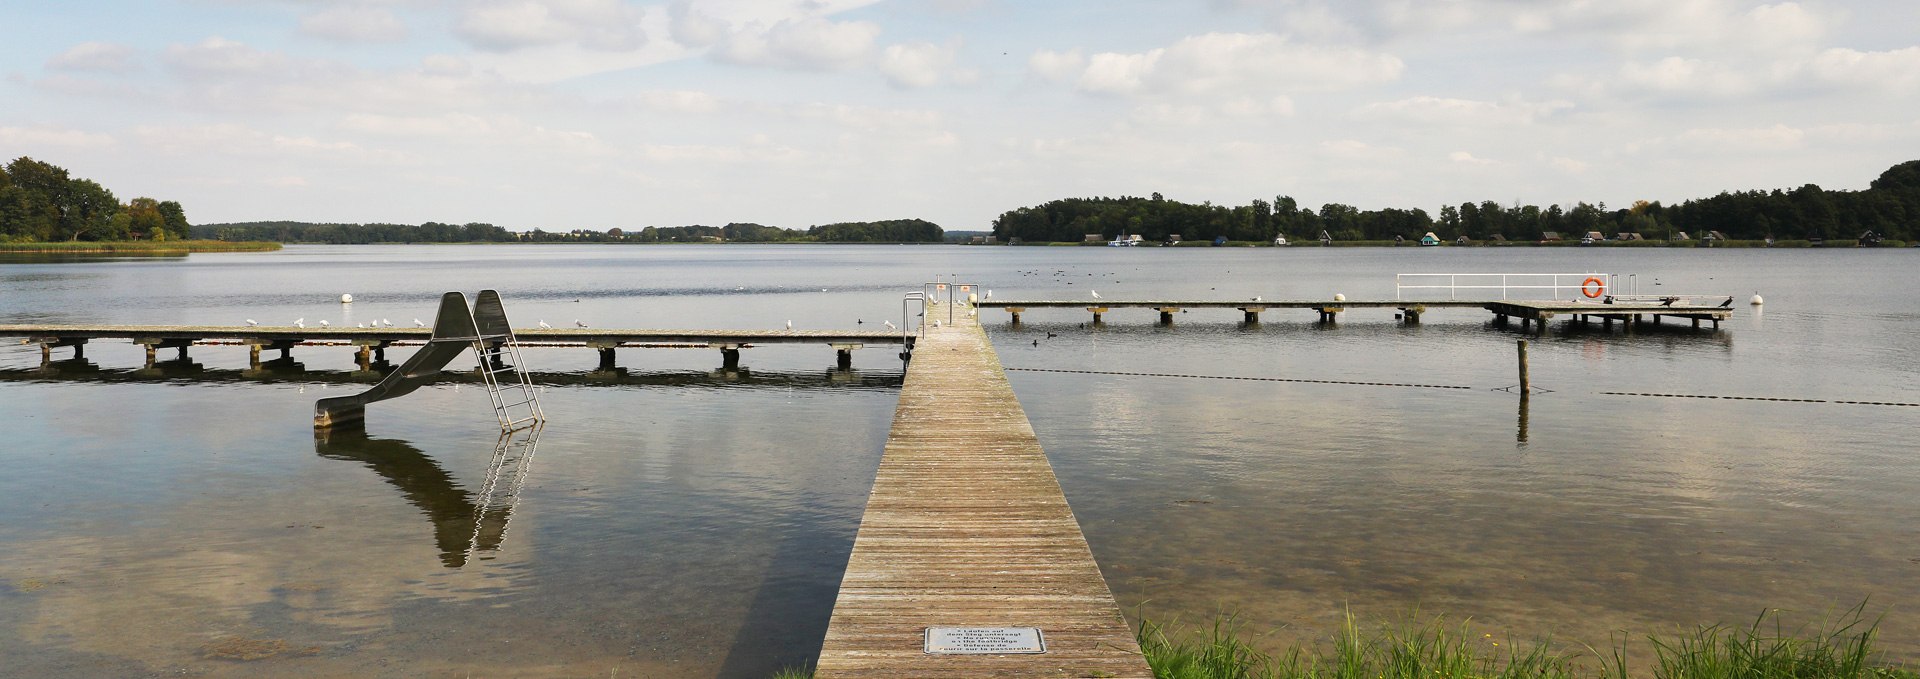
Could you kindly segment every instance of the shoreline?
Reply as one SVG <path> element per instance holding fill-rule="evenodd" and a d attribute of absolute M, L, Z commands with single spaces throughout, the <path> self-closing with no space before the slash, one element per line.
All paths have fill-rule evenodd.
<path fill-rule="evenodd" d="M 256 241 L 220 241 L 189 240 L 185 241 L 87 241 L 0 243 L 0 254 L 41 254 L 56 255 L 79 254 L 145 254 L 164 255 L 215 252 L 263 252 L 280 250 L 284 245 L 276 242 Z"/>

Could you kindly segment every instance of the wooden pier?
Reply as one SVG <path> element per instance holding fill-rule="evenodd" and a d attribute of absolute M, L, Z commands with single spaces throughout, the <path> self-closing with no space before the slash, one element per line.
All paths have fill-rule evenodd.
<path fill-rule="evenodd" d="M 834 609 L 815 675 L 823 679 L 876 678 L 1102 677 L 1148 679 L 1152 675 L 1100 572 L 1048 462 L 983 330 L 974 320 L 958 313 L 951 324 L 927 329 L 908 368 L 893 425 Z"/>
<path fill-rule="evenodd" d="M 89 340 L 124 339 L 145 347 L 149 364 L 153 363 L 158 349 L 177 349 L 184 358 L 188 347 L 198 344 L 243 344 L 250 348 L 251 366 L 259 368 L 261 349 L 278 350 L 285 359 L 294 347 L 331 344 L 349 344 L 358 347 L 357 358 L 363 370 L 374 361 L 384 359 L 385 348 L 423 342 L 433 335 L 430 328 L 393 328 L 254 326 L 67 325 L 0 325 L 0 337 L 22 337 L 41 346 L 43 362 L 51 359 L 53 349 L 70 346 L 80 356 Z M 726 367 L 738 367 L 740 349 L 773 344 L 828 345 L 837 351 L 842 368 L 851 366 L 851 352 L 870 344 L 912 344 L 913 337 L 887 331 L 799 330 L 661 330 L 655 329 L 535 328 L 513 330 L 521 342 L 533 345 L 588 347 L 598 351 L 602 369 L 614 368 L 616 348 L 674 346 L 719 349 Z"/>
<path fill-rule="evenodd" d="M 987 300 L 978 302 L 978 307 L 1005 309 L 1016 324 L 1031 309 L 1085 309 L 1097 324 L 1113 309 L 1142 308 L 1158 311 L 1160 324 L 1172 324 L 1176 313 L 1193 309 L 1234 309 L 1242 312 L 1246 323 L 1257 323 L 1262 312 L 1278 309 L 1302 309 L 1316 311 L 1320 322 L 1333 323 L 1341 313 L 1351 309 L 1394 309 L 1406 323 L 1417 324 L 1429 309 L 1456 308 L 1480 308 L 1494 313 L 1496 324 L 1504 327 L 1512 317 L 1522 320 L 1522 330 L 1542 334 L 1548 321 L 1560 315 L 1579 323 L 1598 318 L 1609 326 L 1617 319 L 1624 324 L 1638 324 L 1650 320 L 1657 325 L 1667 317 L 1691 320 L 1695 328 L 1707 320 L 1717 329 L 1720 322 L 1731 317 L 1731 300 L 1719 306 L 1692 303 L 1678 297 L 1605 301 L 1505 300 L 1262 300 L 1234 301 L 1212 300 L 1031 300 L 1021 301 Z"/>

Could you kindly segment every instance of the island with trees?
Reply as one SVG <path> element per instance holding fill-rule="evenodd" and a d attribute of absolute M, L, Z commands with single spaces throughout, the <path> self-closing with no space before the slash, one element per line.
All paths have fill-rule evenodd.
<path fill-rule="evenodd" d="M 1294 198 L 1281 194 L 1271 202 L 1258 198 L 1243 206 L 1183 203 L 1161 197 L 1069 198 L 1006 211 L 993 221 L 993 240 L 1004 243 L 1099 242 L 1125 235 L 1138 235 L 1148 242 L 1186 241 L 1206 244 L 1218 239 L 1251 243 L 1271 242 L 1278 236 L 1315 243 L 1323 234 L 1336 244 L 1386 244 L 1417 241 L 1431 231 L 1445 244 L 1575 242 L 1591 232 L 1616 243 L 1653 245 L 1720 241 L 1729 244 L 1900 244 L 1920 238 L 1920 161 L 1906 161 L 1887 170 L 1862 191 L 1826 190 L 1812 184 L 1789 190 L 1727 192 L 1670 206 L 1654 201 L 1638 201 L 1623 209 L 1581 202 L 1571 207 L 1471 202 L 1440 207 L 1437 215 L 1418 208 L 1363 209 L 1332 202 L 1316 210 L 1299 205 Z"/>
<path fill-rule="evenodd" d="M 90 179 L 71 176 L 66 169 L 22 155 L 0 169 L 0 252 L 178 252 L 220 250 L 277 250 L 277 243 L 207 243 L 186 240 L 191 228 L 181 203 L 140 197 L 121 203 L 109 189 Z"/>

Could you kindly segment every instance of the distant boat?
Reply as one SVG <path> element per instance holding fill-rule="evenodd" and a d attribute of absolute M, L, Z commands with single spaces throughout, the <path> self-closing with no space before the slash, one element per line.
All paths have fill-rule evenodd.
<path fill-rule="evenodd" d="M 1273 241 L 1273 245 L 1278 246 L 1288 246 L 1290 243 L 1283 234 L 1275 237 Z"/>
<path fill-rule="evenodd" d="M 1137 247 L 1143 240 L 1142 236 L 1135 234 L 1130 236 L 1124 235 L 1119 236 L 1107 244 L 1112 247 Z"/>

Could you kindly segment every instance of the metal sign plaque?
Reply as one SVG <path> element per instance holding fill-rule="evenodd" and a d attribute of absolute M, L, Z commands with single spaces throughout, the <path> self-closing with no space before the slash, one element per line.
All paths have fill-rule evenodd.
<path fill-rule="evenodd" d="M 1040 629 L 1031 627 L 930 627 L 926 629 L 924 652 L 928 654 L 1037 654 L 1045 652 L 1045 645 Z"/>

